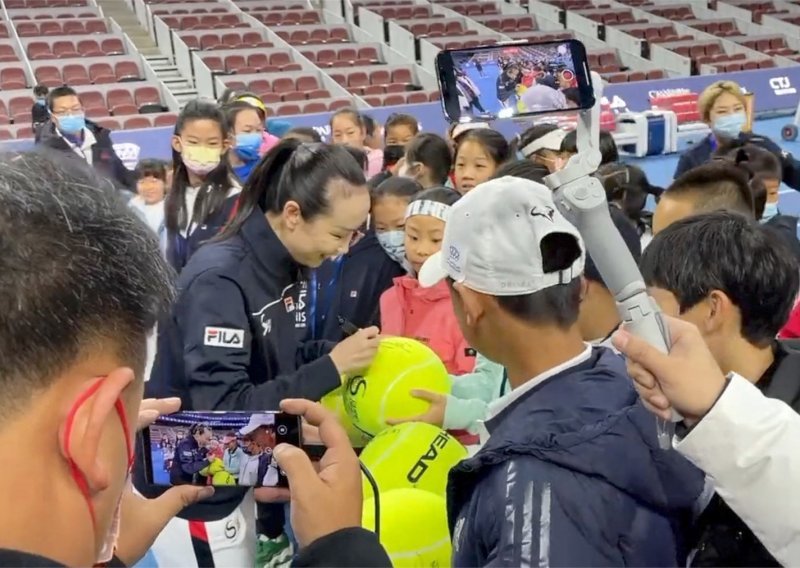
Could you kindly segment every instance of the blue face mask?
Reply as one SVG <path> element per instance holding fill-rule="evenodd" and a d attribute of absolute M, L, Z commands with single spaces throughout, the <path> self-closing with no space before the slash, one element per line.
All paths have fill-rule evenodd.
<path fill-rule="evenodd" d="M 779 214 L 778 207 L 778 203 L 766 203 L 764 209 L 762 216 L 761 221 L 764 222 L 768 221 Z"/>
<path fill-rule="evenodd" d="M 380 245 L 389 257 L 396 262 L 404 266 L 406 263 L 405 253 L 404 234 L 404 230 L 393 230 L 384 232 L 376 232 L 376 236 Z"/>
<path fill-rule="evenodd" d="M 78 134 L 85 126 L 85 118 L 83 114 L 78 114 L 74 115 L 64 116 L 58 118 L 58 126 L 60 131 L 65 134 L 72 134 L 70 135 Z"/>
<path fill-rule="evenodd" d="M 242 133 L 236 135 L 235 151 L 240 158 L 246 162 L 255 161 L 260 158 L 259 149 L 262 143 L 262 133 Z"/>
<path fill-rule="evenodd" d="M 742 130 L 746 124 L 747 117 L 744 111 L 732 114 L 721 116 L 714 120 L 712 127 L 713 132 L 719 137 L 730 139 L 735 139 L 741 134 Z"/>

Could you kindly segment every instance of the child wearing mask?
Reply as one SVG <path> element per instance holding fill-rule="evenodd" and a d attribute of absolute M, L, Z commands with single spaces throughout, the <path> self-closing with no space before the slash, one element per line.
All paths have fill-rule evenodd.
<path fill-rule="evenodd" d="M 137 195 L 129 201 L 129 206 L 136 211 L 145 222 L 159 237 L 160 242 L 166 233 L 164 217 L 164 202 L 166 191 L 167 170 L 164 162 L 156 159 L 146 159 L 138 161 L 135 171 Z"/>
<path fill-rule="evenodd" d="M 459 137 L 455 155 L 455 188 L 458 193 L 463 195 L 478 185 L 488 180 L 494 175 L 498 168 L 508 161 L 510 154 L 509 144 L 500 133 L 492 129 L 473 129 Z"/>
<path fill-rule="evenodd" d="M 180 272 L 194 252 L 206 241 L 214 237 L 225 224 L 235 206 L 241 187 L 231 171 L 225 154 L 229 148 L 228 127 L 222 110 L 215 104 L 199 100 L 188 102 L 178 117 L 172 141 L 173 159 L 173 186 L 167 197 L 165 207 L 165 221 L 167 232 L 167 259 L 176 271 Z"/>
<path fill-rule="evenodd" d="M 336 111 L 332 116 L 329 123 L 333 143 L 349 146 L 365 152 L 368 160 L 367 177 L 369 178 L 381 172 L 383 164 L 383 152 L 379 149 L 373 149 L 366 146 L 367 131 L 365 123 L 359 112 L 353 109 L 346 108 Z"/>
<path fill-rule="evenodd" d="M 31 120 L 34 130 L 39 126 L 47 121 L 49 117 L 47 106 L 46 98 L 49 91 L 48 87 L 44 85 L 36 85 L 33 90 L 34 98 L 35 99 L 31 109 Z"/>
<path fill-rule="evenodd" d="M 380 297 L 381 334 L 408 337 L 424 342 L 440 357 L 449 373 L 459 375 L 473 371 L 475 363 L 475 353 L 466 342 L 461 332 L 453 310 L 447 283 L 443 282 L 431 288 L 421 288 L 415 276 L 408 275 L 395 278 L 393 286 Z M 426 259 L 440 250 L 442 239 L 450 208 L 460 197 L 450 188 L 438 187 L 423 191 L 410 201 L 405 214 L 404 237 L 405 257 L 416 275 Z"/>
<path fill-rule="evenodd" d="M 405 216 L 407 208 L 411 199 L 424 189 L 412 179 L 401 177 L 392 177 L 383 182 L 371 192 L 371 225 L 374 229 L 378 242 L 389 257 L 405 269 L 407 273 L 411 272 L 411 266 L 405 256 Z"/>
<path fill-rule="evenodd" d="M 245 102 L 238 101 L 229 104 L 224 107 L 227 122 L 230 128 L 230 144 L 233 151 L 228 152 L 228 159 L 231 169 L 241 183 L 246 182 L 252 170 L 259 161 L 261 154 L 260 149 L 263 142 L 264 124 L 257 109 Z"/>
<path fill-rule="evenodd" d="M 404 158 L 397 171 L 397 175 L 413 179 L 425 189 L 444 186 L 448 182 L 452 164 L 452 157 L 450 149 L 446 141 L 436 134 L 424 132 L 417 135 L 407 144 Z"/>

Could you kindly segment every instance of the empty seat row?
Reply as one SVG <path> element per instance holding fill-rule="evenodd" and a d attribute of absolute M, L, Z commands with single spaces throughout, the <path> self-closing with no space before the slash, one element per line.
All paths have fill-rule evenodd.
<path fill-rule="evenodd" d="M 347 28 L 339 26 L 333 26 L 331 27 L 317 27 L 310 30 L 304 29 L 298 30 L 294 30 L 284 27 L 277 27 L 273 30 L 280 37 L 292 45 L 317 44 L 334 43 L 351 42 Z"/>
<path fill-rule="evenodd" d="M 36 60 L 104 56 L 125 54 L 125 46 L 120 38 L 109 38 L 98 42 L 92 39 L 78 40 L 74 41 L 64 40 L 55 41 L 51 44 L 44 42 L 29 42 L 27 49 L 28 57 L 32 60 Z"/>
<path fill-rule="evenodd" d="M 416 88 L 405 83 L 389 83 L 385 84 L 379 84 L 363 86 L 347 86 L 348 91 L 359 96 L 366 95 L 379 95 L 397 93 L 405 93 L 414 88 Z"/>
<path fill-rule="evenodd" d="M 125 81 L 135 81 L 142 80 L 143 76 L 135 62 L 131 61 L 119 61 L 112 68 L 111 64 L 103 62 L 93 63 L 87 66 L 80 63 L 67 64 L 62 67 L 58 67 L 54 65 L 41 65 L 33 71 L 38 83 L 51 87 L 56 87 L 66 84 L 73 85 L 106 84 Z"/>
<path fill-rule="evenodd" d="M 533 16 L 526 15 L 518 16 L 505 16 L 503 17 L 490 15 L 488 16 L 477 16 L 472 18 L 485 26 L 500 32 L 532 31 L 537 29 Z"/>
<path fill-rule="evenodd" d="M 616 0 L 623 4 L 632 7 L 642 7 L 651 6 L 655 3 L 649 0 Z"/>
<path fill-rule="evenodd" d="M 738 3 L 735 5 L 739 8 L 750 11 L 752 15 L 752 20 L 757 23 L 760 23 L 762 15 L 771 15 L 788 14 L 790 11 L 783 9 L 778 9 L 773 2 L 762 2 L 757 1 L 753 2 L 748 2 Z"/>
<path fill-rule="evenodd" d="M 186 44 L 190 49 L 204 50 L 227 49 L 252 48 L 268 48 L 273 47 L 272 43 L 263 39 L 260 33 L 256 31 L 250 32 L 231 32 L 220 34 L 180 34 L 179 36 Z"/>
<path fill-rule="evenodd" d="M 327 101 L 311 101 L 304 104 L 292 103 L 285 103 L 277 105 L 273 107 L 268 107 L 268 115 L 273 113 L 278 116 L 285 116 L 329 112 L 334 112 L 340 109 L 349 107 L 353 104 L 351 100 L 347 98 L 338 98 Z"/>
<path fill-rule="evenodd" d="M 249 14 L 268 26 L 278 25 L 316 24 L 320 23 L 319 13 L 313 10 L 291 11 L 275 11 L 268 9 L 270 11 L 261 11 L 266 9 L 260 7 L 258 11 L 254 10 Z"/>
<path fill-rule="evenodd" d="M 88 5 L 87 0 L 5 0 L 4 4 L 7 9 L 53 8 L 68 7 L 83 7 Z"/>
<path fill-rule="evenodd" d="M 252 80 L 249 84 L 249 90 L 259 94 L 268 93 L 274 93 L 280 95 L 292 92 L 306 92 L 321 91 L 318 78 L 312 75 L 303 75 L 296 78 L 289 77 L 263 78 Z M 325 93 L 317 93 L 316 98 L 326 98 L 330 96 L 326 90 Z M 232 89 L 234 82 L 229 81 L 225 83 Z"/>
<path fill-rule="evenodd" d="M 417 19 L 433 17 L 437 17 L 437 14 L 433 14 L 429 6 L 401 6 L 395 7 L 390 6 L 386 7 L 367 7 L 372 11 L 380 15 L 387 20 L 394 20 L 398 21 L 412 19 Z"/>
<path fill-rule="evenodd" d="M 21 37 L 54 36 L 65 35 L 79 35 L 99 33 L 108 33 L 107 24 L 101 19 L 93 19 L 83 20 L 74 19 L 61 21 L 53 20 L 43 21 L 38 23 L 32 22 L 20 22 L 16 24 L 17 34 Z"/>
<path fill-rule="evenodd" d="M 55 14 L 49 10 L 41 10 L 32 12 L 15 15 L 11 18 L 16 21 L 31 20 L 73 19 L 97 18 L 100 16 L 95 12 L 87 12 L 77 13 L 73 11 Z"/>
<path fill-rule="evenodd" d="M 224 15 L 185 16 L 161 16 L 161 18 L 168 27 L 175 30 L 208 29 L 213 29 L 238 27 L 243 25 L 237 14 L 226 14 Z"/>
<path fill-rule="evenodd" d="M 227 13 L 230 11 L 224 6 L 219 6 L 207 8 L 203 7 L 186 9 L 182 8 L 177 8 L 173 9 L 165 7 L 158 7 L 154 4 L 151 4 L 151 13 L 154 15 L 182 15 L 197 14 L 220 13 Z"/>
<path fill-rule="evenodd" d="M 303 102 L 309 100 L 329 99 L 331 96 L 330 92 L 326 89 L 314 89 L 310 91 L 290 91 L 282 93 L 277 93 L 269 91 L 258 91 L 257 93 L 265 104 L 275 104 L 283 102 Z"/>
<path fill-rule="evenodd" d="M 690 6 L 679 6 L 679 7 L 647 8 L 647 11 L 654 15 L 667 19 L 675 21 L 680 21 L 692 19 L 697 19 Z"/>
<path fill-rule="evenodd" d="M 725 53 L 722 47 L 719 43 L 697 43 L 693 45 L 683 45 L 672 48 L 672 50 L 681 55 L 693 58 L 696 58 L 705 55 L 712 56 Z"/>
<path fill-rule="evenodd" d="M 563 10 L 573 11 L 587 9 L 591 9 L 596 8 L 591 0 L 544 0 L 549 4 L 553 5 Z"/>
<path fill-rule="evenodd" d="M 382 95 L 366 95 L 362 98 L 373 107 L 402 105 L 409 104 L 419 104 L 426 103 L 438 100 L 440 95 L 438 91 L 425 92 L 423 91 L 416 91 L 407 93 L 394 93 Z"/>
<path fill-rule="evenodd" d="M 498 14 L 499 10 L 496 4 L 492 2 L 444 2 L 439 4 L 463 15 L 471 16 L 482 15 L 491 15 Z"/>
<path fill-rule="evenodd" d="M 691 27 L 707 33 L 721 37 L 726 37 L 730 36 L 741 35 L 741 33 L 736 26 L 735 22 L 728 20 L 724 21 L 713 21 L 692 23 Z"/>
<path fill-rule="evenodd" d="M 659 69 L 647 71 L 634 71 L 620 72 L 604 74 L 603 78 L 610 83 L 615 83 L 636 82 L 640 81 L 661 79 L 665 77 L 665 75 L 663 71 Z"/>
<path fill-rule="evenodd" d="M 623 25 L 627 24 L 640 23 L 640 21 L 636 19 L 630 11 L 624 10 L 608 10 L 610 11 L 588 13 L 582 15 L 596 22 L 606 25 Z"/>
<path fill-rule="evenodd" d="M 442 49 L 466 49 L 495 44 L 497 41 L 496 37 L 487 36 L 466 40 L 438 39 L 429 40 L 435 45 Z"/>
<path fill-rule="evenodd" d="M 408 85 L 413 83 L 413 77 L 410 69 L 402 68 L 391 70 L 379 68 L 368 73 L 364 71 L 353 71 L 349 73 L 329 73 L 330 77 L 344 87 L 348 88 L 361 87 L 365 87 L 369 85 L 378 85 L 401 84 Z"/>
<path fill-rule="evenodd" d="M 591 52 L 587 54 L 587 59 L 590 69 L 595 70 L 600 73 L 606 73 L 619 71 L 621 66 L 615 51 L 603 51 L 601 52 Z"/>
<path fill-rule="evenodd" d="M 787 45 L 784 37 L 779 37 L 740 41 L 741 44 L 752 49 L 759 51 L 768 55 L 789 57 L 797 55 L 797 51 L 791 48 Z"/>
<path fill-rule="evenodd" d="M 731 72 L 753 70 L 759 69 L 774 68 L 776 65 L 772 59 L 763 59 L 758 61 L 752 60 L 742 61 L 738 61 L 714 64 L 714 67 L 721 72 Z"/>
<path fill-rule="evenodd" d="M 651 43 L 663 43 L 667 42 L 693 40 L 692 36 L 679 34 L 672 25 L 661 25 L 644 28 L 640 28 L 631 30 L 626 30 L 628 34 L 641 39 L 644 39 Z"/>
<path fill-rule="evenodd" d="M 397 22 L 409 31 L 416 37 L 438 37 L 460 35 L 476 35 L 477 31 L 467 30 L 462 22 L 458 20 L 452 20 L 445 22 L 421 22 L 405 25 L 401 22 Z"/>
<path fill-rule="evenodd" d="M 282 3 L 270 2 L 268 8 L 268 9 L 285 11 L 292 10 L 305 10 L 308 6 L 308 2 L 290 2 Z M 250 9 L 248 4 L 237 3 L 238 7 L 245 11 L 254 10 L 265 9 L 265 7 L 259 6 Z"/>
<path fill-rule="evenodd" d="M 354 66 L 378 64 L 381 63 L 378 51 L 374 46 L 366 46 L 358 49 L 350 47 L 328 48 L 320 49 L 316 51 L 300 51 L 304 56 L 320 67 Z"/>
<path fill-rule="evenodd" d="M 290 54 L 286 52 L 276 52 L 269 56 L 262 53 L 256 53 L 248 55 L 229 55 L 224 58 L 213 56 L 203 56 L 203 61 L 212 72 L 223 72 L 247 74 L 263 72 L 294 71 L 302 71 L 302 65 L 292 62 Z"/>

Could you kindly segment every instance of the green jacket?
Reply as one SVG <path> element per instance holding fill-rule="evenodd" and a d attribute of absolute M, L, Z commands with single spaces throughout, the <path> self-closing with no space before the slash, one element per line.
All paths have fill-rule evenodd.
<path fill-rule="evenodd" d="M 450 430 L 467 430 L 474 434 L 478 432 L 477 427 L 477 421 L 486 419 L 488 404 L 510 391 L 503 366 L 492 361 L 479 353 L 476 357 L 476 364 L 472 373 L 458 376 L 451 375 L 452 389 L 448 396 L 444 419 L 444 428 Z"/>

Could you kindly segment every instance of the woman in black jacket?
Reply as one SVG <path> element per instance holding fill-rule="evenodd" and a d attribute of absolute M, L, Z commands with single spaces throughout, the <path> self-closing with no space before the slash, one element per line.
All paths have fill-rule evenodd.
<path fill-rule="evenodd" d="M 370 201 L 363 171 L 345 147 L 311 144 L 286 139 L 270 151 L 255 168 L 241 194 L 239 210 L 221 235 L 197 250 L 181 273 L 178 283 L 178 296 L 169 318 L 160 324 L 158 351 L 147 390 L 148 397 L 179 396 L 184 410 L 277 410 L 283 398 L 318 399 L 341 385 L 341 376 L 367 367 L 375 355 L 379 341 L 377 327 L 362 330 L 337 344 L 327 341 L 306 341 L 308 292 L 306 271 L 348 251 L 368 215 Z M 203 523 L 209 535 L 238 516 L 241 530 L 253 535 L 252 504 L 244 503 L 245 491 L 237 488 L 218 488 L 212 499 L 185 510 L 182 518 Z M 254 542 L 243 541 L 238 557 L 225 550 L 207 552 L 217 565 L 253 565 Z M 282 505 L 258 516 L 267 523 L 261 531 L 273 540 L 281 536 L 283 522 Z M 177 520 L 173 531 L 191 530 L 187 521 Z M 159 545 L 154 549 L 160 564 Z"/>

